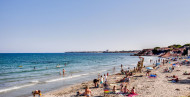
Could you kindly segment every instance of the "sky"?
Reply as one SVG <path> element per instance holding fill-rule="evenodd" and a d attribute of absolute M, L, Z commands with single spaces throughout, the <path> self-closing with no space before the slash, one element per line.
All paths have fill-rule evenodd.
<path fill-rule="evenodd" d="M 93 51 L 114 50 L 138 50 L 146 48 L 152 48 L 156 46 L 162 47 L 174 44 L 183 44 L 190 43 L 190 0 L 0 0 L 0 53 L 49 53 L 71 51 Z"/>

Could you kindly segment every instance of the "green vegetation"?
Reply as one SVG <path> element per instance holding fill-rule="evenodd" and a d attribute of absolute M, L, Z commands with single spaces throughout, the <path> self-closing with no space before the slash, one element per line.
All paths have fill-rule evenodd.
<path fill-rule="evenodd" d="M 182 45 L 185 46 L 190 46 L 190 42 L 189 44 Z"/>
<path fill-rule="evenodd" d="M 155 47 L 154 50 L 156 50 L 160 48 L 161 47 Z"/>
<path fill-rule="evenodd" d="M 175 44 L 167 47 L 171 48 L 181 48 L 182 46 L 178 44 Z"/>

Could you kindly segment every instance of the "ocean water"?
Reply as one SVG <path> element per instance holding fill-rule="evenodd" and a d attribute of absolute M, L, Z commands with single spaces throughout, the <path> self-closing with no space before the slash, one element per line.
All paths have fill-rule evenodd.
<path fill-rule="evenodd" d="M 127 69 L 128 67 L 132 68 L 136 66 L 138 60 L 140 59 L 136 56 L 129 56 L 132 54 L 120 53 L 4 53 L 0 54 L 0 97 L 24 97 L 31 96 L 31 91 L 38 89 L 40 89 L 43 93 L 48 91 L 62 87 L 64 87 L 78 83 L 85 82 L 83 81 L 93 80 L 93 78 L 97 78 L 98 72 L 102 75 L 107 72 L 111 74 L 113 73 L 113 69 L 115 66 L 117 73 L 118 71 L 119 73 L 121 64 L 123 64 L 124 69 Z M 146 65 L 150 65 L 149 60 L 151 59 L 155 59 L 158 57 L 145 57 L 145 61 L 144 64 Z M 60 71 L 62 73 L 63 68 L 66 70 L 65 75 L 60 75 Z"/>

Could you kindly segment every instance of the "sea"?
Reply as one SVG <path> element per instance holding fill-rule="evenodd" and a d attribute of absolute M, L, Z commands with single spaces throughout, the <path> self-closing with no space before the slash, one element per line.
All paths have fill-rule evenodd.
<path fill-rule="evenodd" d="M 125 70 L 129 68 L 134 68 L 139 60 L 138 56 L 132 56 L 131 57 L 132 53 L 0 53 L 0 97 L 30 97 L 32 96 L 31 92 L 35 90 L 41 90 L 42 94 L 59 88 L 62 88 L 79 83 L 92 80 L 98 77 L 98 74 L 102 75 L 107 73 L 111 74 L 119 72 L 121 68 L 121 63 Z M 144 65 L 151 65 L 150 60 L 151 59 L 156 61 L 157 57 L 151 56 L 147 56 L 143 58 L 145 58 Z M 65 74 L 62 73 L 63 69 L 65 69 Z M 114 73 L 113 68 L 117 69 Z"/>

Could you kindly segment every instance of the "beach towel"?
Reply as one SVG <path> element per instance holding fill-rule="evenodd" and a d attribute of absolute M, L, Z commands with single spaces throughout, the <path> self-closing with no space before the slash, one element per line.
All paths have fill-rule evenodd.
<path fill-rule="evenodd" d="M 137 95 L 139 95 L 135 93 L 134 94 L 130 94 L 126 97 L 132 97 Z"/>
<path fill-rule="evenodd" d="M 110 93 L 109 89 L 104 89 L 104 93 L 106 94 Z"/>
<path fill-rule="evenodd" d="M 170 81 L 173 83 L 176 83 L 176 81 L 174 80 Z"/>
<path fill-rule="evenodd" d="M 152 75 L 151 73 L 150 77 L 156 77 L 156 75 Z"/>
<path fill-rule="evenodd" d="M 151 75 L 147 78 L 156 78 L 156 75 Z"/>

